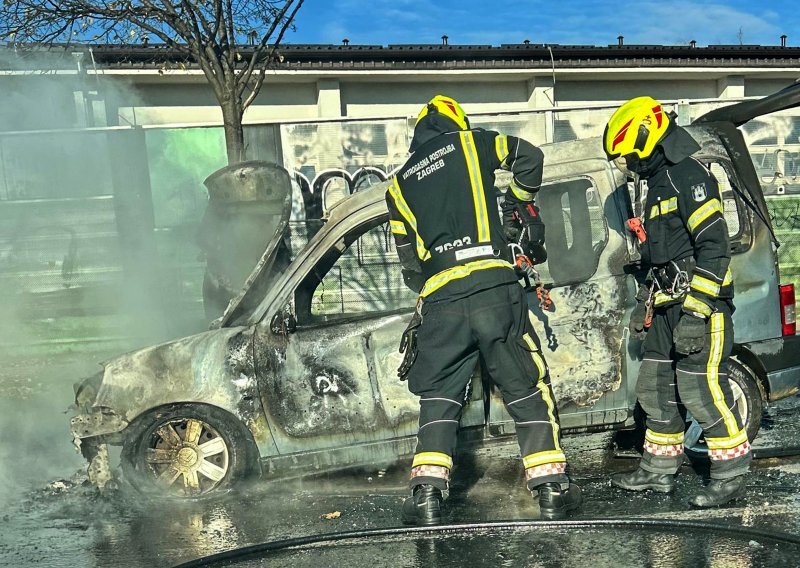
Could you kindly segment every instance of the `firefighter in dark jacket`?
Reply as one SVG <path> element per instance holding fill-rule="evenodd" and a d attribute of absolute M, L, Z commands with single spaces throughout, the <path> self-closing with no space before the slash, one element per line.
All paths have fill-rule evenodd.
<path fill-rule="evenodd" d="M 459 424 L 471 376 L 480 355 L 516 424 L 528 488 L 537 496 L 543 518 L 561 518 L 580 504 L 580 488 L 570 484 L 565 471 L 566 459 L 561 447 L 557 410 L 546 364 L 531 322 L 524 292 L 514 267 L 505 230 L 520 239 L 535 261 L 543 262 L 544 227 L 532 200 L 542 181 L 543 152 L 524 140 L 481 129 L 471 129 L 465 113 L 455 100 L 441 95 L 434 97 L 419 113 L 410 148 L 412 155 L 391 181 L 386 195 L 392 229 L 406 284 L 419 294 L 418 308 L 400 343 L 405 357 L 398 374 L 408 380 L 410 391 L 420 397 L 419 431 L 410 480 L 412 495 L 403 503 L 403 521 L 410 524 L 431 525 L 440 523 L 442 494 L 447 491 Z M 494 188 L 494 171 L 500 167 L 512 171 L 513 180 L 502 204 L 503 218 L 498 209 L 499 192 Z"/>
<path fill-rule="evenodd" d="M 637 471 L 611 476 L 612 485 L 634 491 L 650 489 L 666 493 L 675 489 L 675 475 L 683 461 L 684 422 L 681 405 L 702 425 L 711 463 L 711 482 L 689 501 L 695 507 L 710 507 L 725 504 L 742 495 L 751 456 L 749 441 L 727 378 L 727 363 L 733 344 L 733 284 L 731 276 L 728 230 L 723 212 L 718 182 L 706 166 L 691 156 L 701 149 L 694 139 L 670 117 L 656 100 L 641 96 L 622 105 L 610 118 L 604 134 L 604 147 L 609 160 L 614 160 L 621 169 L 647 183 L 644 213 L 645 240 L 642 244 L 642 261 L 650 270 L 637 295 L 638 305 L 633 313 L 629 327 L 633 334 L 646 333 L 637 387 L 638 401 L 647 415 L 644 451 Z"/>

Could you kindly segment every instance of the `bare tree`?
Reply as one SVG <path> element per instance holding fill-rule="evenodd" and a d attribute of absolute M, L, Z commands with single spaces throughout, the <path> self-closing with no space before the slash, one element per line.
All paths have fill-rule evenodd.
<path fill-rule="evenodd" d="M 244 113 L 260 91 L 268 68 L 280 59 L 277 49 L 305 0 L 4 0 L 0 5 L 0 40 L 46 44 L 96 41 L 113 39 L 117 44 L 158 38 L 178 54 L 198 63 L 211 86 L 222 111 L 228 161 L 232 165 L 246 159 L 242 122 Z"/>

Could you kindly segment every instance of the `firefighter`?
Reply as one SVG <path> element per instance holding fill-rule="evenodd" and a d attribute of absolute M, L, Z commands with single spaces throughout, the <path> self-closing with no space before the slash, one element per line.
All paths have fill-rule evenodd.
<path fill-rule="evenodd" d="M 712 481 L 689 501 L 694 507 L 714 507 L 741 497 L 751 457 L 749 441 L 727 378 L 727 363 L 733 344 L 733 284 L 731 276 L 728 228 L 724 218 L 718 181 L 704 164 L 692 157 L 701 148 L 652 97 L 637 97 L 622 105 L 610 118 L 603 137 L 605 153 L 628 175 L 646 181 L 647 191 L 643 213 L 645 240 L 641 245 L 643 263 L 650 271 L 637 296 L 638 304 L 628 325 L 633 333 L 645 332 L 642 361 L 637 384 L 637 398 L 647 417 L 643 456 L 635 472 L 612 475 L 611 484 L 630 491 L 654 490 L 665 494 L 675 489 L 675 476 L 684 459 L 684 408 L 701 424 L 709 451 Z"/>
<path fill-rule="evenodd" d="M 543 153 L 525 140 L 481 129 L 471 129 L 466 115 L 457 101 L 439 94 L 423 107 L 417 119 L 410 147 L 411 156 L 390 182 L 386 195 L 391 225 L 406 284 L 420 295 L 415 314 L 400 343 L 405 356 L 398 375 L 407 380 L 410 391 L 420 397 L 419 427 L 410 480 L 411 496 L 403 503 L 402 516 L 407 524 L 432 525 L 442 523 L 441 501 L 448 490 L 459 424 L 472 373 L 480 356 L 515 422 L 528 486 L 538 501 L 543 519 L 562 518 L 581 503 L 580 487 L 570 484 L 565 471 L 566 459 L 561 446 L 557 411 L 546 364 L 531 322 L 525 294 L 515 271 L 504 227 L 519 236 L 534 261 L 543 262 L 544 226 L 532 201 L 542 181 Z M 501 167 L 513 172 L 513 180 L 504 198 L 502 219 L 498 207 L 499 192 L 494 188 L 494 171 Z"/>

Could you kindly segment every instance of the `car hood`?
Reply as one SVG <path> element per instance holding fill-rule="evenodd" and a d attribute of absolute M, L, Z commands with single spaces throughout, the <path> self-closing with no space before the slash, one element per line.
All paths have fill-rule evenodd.
<path fill-rule="evenodd" d="M 109 409 L 128 422 L 150 409 L 170 404 L 200 402 L 224 408 L 241 417 L 257 398 L 257 392 L 252 353 L 252 328 L 237 327 L 209 331 L 125 354 L 104 362 L 104 371 L 91 407 Z"/>
<path fill-rule="evenodd" d="M 281 204 L 275 211 L 274 220 L 275 224 L 274 229 L 264 251 L 243 285 L 238 295 L 231 300 L 221 318 L 212 324 L 213 327 L 224 327 L 234 325 L 238 318 L 250 311 L 253 305 L 258 303 L 258 299 L 270 285 L 269 277 L 278 257 L 283 249 L 288 246 L 285 240 L 289 234 L 289 227 L 292 205 L 292 194 L 290 190 L 285 196 Z"/>

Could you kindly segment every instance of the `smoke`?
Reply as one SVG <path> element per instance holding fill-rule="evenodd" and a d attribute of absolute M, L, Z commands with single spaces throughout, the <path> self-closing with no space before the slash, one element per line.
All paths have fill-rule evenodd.
<path fill-rule="evenodd" d="M 202 303 L 203 263 L 194 237 L 207 199 L 201 181 L 226 161 L 220 135 L 204 134 L 195 145 L 195 161 L 185 150 L 181 158 L 176 148 L 193 149 L 178 131 L 101 127 L 129 125 L 119 118 L 119 109 L 140 105 L 139 95 L 119 79 L 85 72 L 91 65 L 91 53 L 15 53 L 11 48 L 0 52 L 0 310 L 0 432 L 0 506 L 16 498 L 23 489 L 72 474 L 84 464 L 71 444 L 67 407 L 73 402 L 73 383 L 99 370 L 97 363 L 117 353 L 207 329 Z"/>

